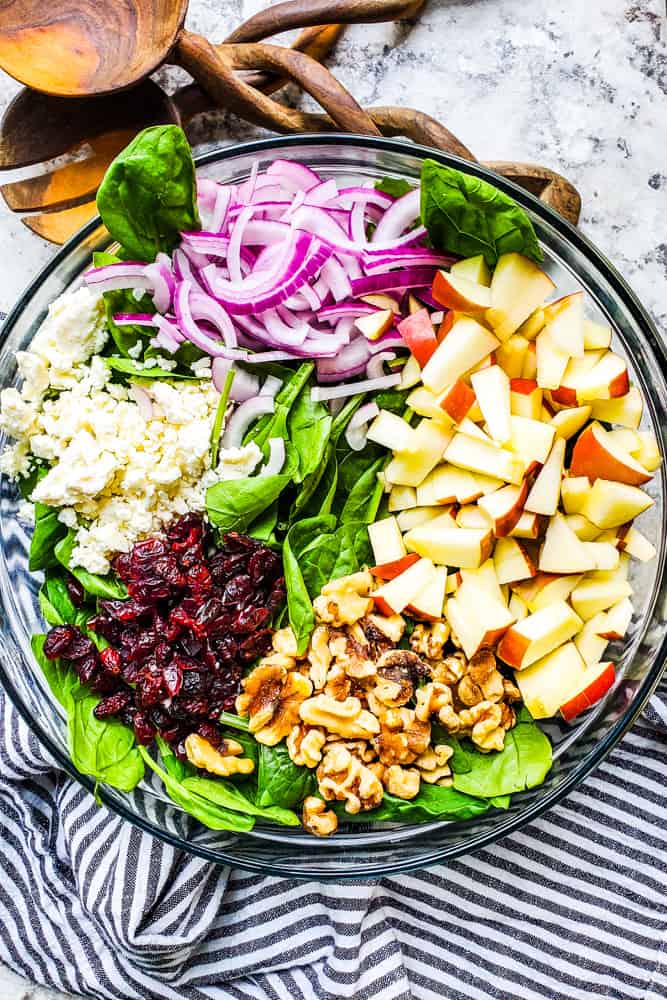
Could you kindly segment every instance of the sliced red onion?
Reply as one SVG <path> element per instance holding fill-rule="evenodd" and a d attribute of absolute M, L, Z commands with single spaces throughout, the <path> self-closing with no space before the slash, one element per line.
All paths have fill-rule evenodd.
<path fill-rule="evenodd" d="M 374 341 L 367 341 L 367 346 L 370 353 L 374 355 L 388 349 L 397 349 L 401 348 L 405 349 L 406 345 L 397 329 L 393 328 Z"/>
<path fill-rule="evenodd" d="M 152 399 L 146 390 L 135 383 L 131 383 L 128 389 L 128 395 L 137 405 L 140 415 L 146 420 L 151 420 L 154 414 Z"/>
<path fill-rule="evenodd" d="M 222 444 L 224 448 L 240 447 L 244 437 L 250 425 L 262 415 L 275 412 L 275 401 L 270 397 L 257 395 L 239 405 L 227 422 L 222 439 Z"/>
<path fill-rule="evenodd" d="M 434 268 L 416 266 L 405 268 L 387 273 L 356 279 L 351 282 L 353 296 L 360 296 L 393 289 L 423 286 L 433 278 Z"/>
<path fill-rule="evenodd" d="M 254 160 L 252 164 L 250 174 L 248 180 L 238 188 L 238 200 L 245 203 L 250 203 L 254 196 L 257 184 L 259 164 L 259 160 Z"/>
<path fill-rule="evenodd" d="M 246 355 L 242 360 L 249 364 L 256 364 L 277 362 L 295 360 L 295 355 L 288 351 L 283 351 L 277 350 L 275 351 L 269 351 Z"/>
<path fill-rule="evenodd" d="M 235 188 L 228 186 L 218 185 L 218 190 L 214 206 L 210 225 L 213 233 L 221 233 L 223 230 L 227 214 L 231 200 L 235 192 Z"/>
<path fill-rule="evenodd" d="M 412 294 L 424 304 L 436 310 L 442 310 L 442 304 L 437 302 L 433 297 L 432 292 L 432 282 L 425 287 L 412 289 Z"/>
<path fill-rule="evenodd" d="M 318 312 L 318 319 L 320 322 L 335 323 L 342 319 L 349 318 L 355 319 L 361 316 L 368 315 L 378 311 L 379 307 L 367 303 L 354 301 L 356 302 L 341 302 L 334 305 L 323 307 Z"/>
<path fill-rule="evenodd" d="M 89 269 L 84 273 L 83 278 L 87 285 L 101 293 L 119 289 L 130 289 L 143 292 L 151 289 L 151 284 L 145 273 L 146 264 L 134 262 L 120 262 Z"/>
<path fill-rule="evenodd" d="M 356 186 L 340 189 L 338 199 L 339 203 L 343 204 L 348 201 L 351 203 L 356 203 L 360 202 L 364 204 L 377 206 L 385 210 L 389 209 L 396 199 L 388 194 L 373 187 Z"/>
<path fill-rule="evenodd" d="M 222 337 L 226 345 L 233 348 L 237 346 L 237 337 L 232 321 L 220 303 L 195 289 L 191 292 L 189 300 L 192 318 L 196 321 L 206 321 L 215 327 Z"/>
<path fill-rule="evenodd" d="M 310 191 L 321 183 L 321 179 L 317 173 L 303 164 L 292 161 L 278 159 L 269 164 L 265 174 L 272 179 L 279 178 L 282 186 L 294 193 L 299 190 Z"/>
<path fill-rule="evenodd" d="M 350 234 L 352 239 L 362 247 L 367 243 L 365 218 L 366 204 L 362 201 L 358 201 L 353 208 L 350 217 Z"/>
<path fill-rule="evenodd" d="M 350 419 L 345 434 L 345 438 L 350 448 L 356 451 L 360 451 L 365 447 L 367 440 L 368 425 L 380 412 L 376 402 L 369 402 L 361 406 L 353 415 Z"/>
<path fill-rule="evenodd" d="M 325 208 L 305 205 L 298 209 L 292 218 L 292 224 L 295 228 L 311 234 L 316 233 L 319 240 L 333 248 L 338 252 L 360 256 L 363 252 L 363 248 L 357 246 L 349 236 L 332 217 Z"/>
<path fill-rule="evenodd" d="M 207 210 L 211 209 L 215 202 L 217 195 L 219 185 L 211 179 L 205 178 L 197 178 L 196 186 L 197 188 L 197 197 L 200 208 Z"/>
<path fill-rule="evenodd" d="M 315 401 L 324 401 L 337 398 L 342 398 L 372 391 L 381 391 L 399 385 L 402 376 L 398 373 L 374 379 L 366 380 L 354 383 L 349 383 L 331 387 L 312 387 L 311 392 L 311 398 Z"/>
<path fill-rule="evenodd" d="M 377 244 L 397 238 L 420 216 L 420 189 L 416 188 L 395 201 L 387 210 L 379 221 L 371 237 L 371 243 Z"/>
<path fill-rule="evenodd" d="M 395 359 L 397 355 L 393 352 L 384 351 L 373 356 L 368 362 L 366 366 L 366 374 L 369 379 L 381 378 L 384 374 L 384 363 Z"/>
<path fill-rule="evenodd" d="M 218 256 L 225 257 L 229 246 L 230 237 L 219 233 L 211 232 L 183 232 L 181 235 L 183 243 L 188 245 L 197 252 L 209 256 Z"/>
<path fill-rule="evenodd" d="M 229 357 L 228 347 L 223 340 L 215 340 L 204 332 L 197 324 L 192 315 L 190 301 L 192 286 L 189 281 L 184 280 L 177 287 L 174 301 L 176 316 L 179 328 L 186 338 L 207 354 L 214 356 Z"/>
<path fill-rule="evenodd" d="M 333 296 L 335 302 L 339 302 L 349 297 L 351 293 L 351 286 L 350 281 L 343 267 L 335 257 L 331 256 L 324 264 L 321 271 L 322 276 Z"/>
<path fill-rule="evenodd" d="M 240 213 L 232 229 L 227 254 L 227 266 L 229 271 L 230 279 L 235 282 L 242 282 L 243 275 L 241 267 L 241 263 L 240 252 L 244 229 L 252 217 L 255 210 L 253 205 L 247 205 Z"/>
<path fill-rule="evenodd" d="M 163 314 L 167 312 L 171 306 L 175 285 L 175 281 L 171 269 L 169 259 L 163 254 L 158 254 L 156 261 L 145 266 L 145 274 L 151 284 L 153 301 L 157 311 Z"/>
<path fill-rule="evenodd" d="M 259 470 L 258 476 L 260 477 L 279 474 L 284 466 L 286 455 L 286 451 L 285 440 L 281 437 L 277 437 L 268 439 L 269 457 Z"/>
<path fill-rule="evenodd" d="M 365 371 L 366 364 L 370 356 L 370 352 L 366 338 L 361 337 L 353 341 L 339 352 L 335 358 L 319 360 L 317 364 L 318 381 L 327 383 L 334 382 L 360 374 Z"/>
<path fill-rule="evenodd" d="M 275 376 L 268 375 L 265 379 L 260 390 L 260 395 L 265 395 L 275 398 L 282 385 L 282 381 Z"/>
<path fill-rule="evenodd" d="M 266 328 L 269 342 L 277 346 L 289 347 L 302 345 L 306 339 L 310 329 L 304 322 L 297 327 L 291 327 L 284 323 L 276 310 L 267 310 L 261 314 L 260 319 Z"/>
<path fill-rule="evenodd" d="M 142 325 L 154 327 L 156 325 L 153 314 L 139 313 L 118 313 L 113 315 L 113 321 L 117 326 L 128 325 Z"/>
<path fill-rule="evenodd" d="M 212 363 L 212 381 L 218 392 L 222 392 L 229 369 L 234 368 L 234 377 L 229 394 L 229 398 L 237 402 L 241 403 L 258 395 L 259 385 L 259 378 L 235 366 L 228 358 L 215 357 Z"/>
<path fill-rule="evenodd" d="M 370 276 L 388 271 L 392 268 L 417 265 L 422 266 L 432 266 L 436 268 L 448 267 L 452 261 L 452 257 L 446 257 L 426 248 L 409 248 L 405 250 L 399 250 L 381 255 L 370 256 L 364 261 L 366 274 Z"/>
<path fill-rule="evenodd" d="M 339 193 L 335 179 L 328 179 L 309 189 L 308 190 L 305 199 L 305 203 L 309 205 L 327 205 L 327 209 L 330 210 L 327 203 L 337 198 Z"/>

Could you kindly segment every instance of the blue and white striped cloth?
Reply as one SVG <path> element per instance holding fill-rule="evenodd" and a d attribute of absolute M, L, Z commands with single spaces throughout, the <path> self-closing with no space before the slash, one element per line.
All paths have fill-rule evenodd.
<path fill-rule="evenodd" d="M 528 1000 L 665 1000 L 667 993 L 666 929 L 667 839 L 667 685 L 640 721 L 600 769 L 561 805 L 519 833 L 479 853 L 430 870 L 377 882 L 323 883 L 289 881 L 218 868 L 170 848 L 95 805 L 91 796 L 51 763 L 12 706 L 0 695 L 2 785 L 0 791 L 0 959 L 27 978 L 77 994 L 118 1000 L 218 1000 L 235 997 L 262 1000 L 332 1000 L 342 998 L 482 1000 L 517 998 Z"/>

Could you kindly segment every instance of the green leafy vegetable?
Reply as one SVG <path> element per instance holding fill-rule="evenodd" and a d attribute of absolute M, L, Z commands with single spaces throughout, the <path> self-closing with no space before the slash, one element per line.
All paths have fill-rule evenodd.
<path fill-rule="evenodd" d="M 31 640 L 33 653 L 43 671 L 55 698 L 61 703 L 68 716 L 68 746 L 73 765 L 81 772 L 122 791 L 131 791 L 144 776 L 144 767 L 132 731 L 115 719 L 97 720 L 92 712 L 100 699 L 82 686 L 74 671 L 68 669 L 58 660 L 50 660 L 44 654 L 45 635 L 34 635 Z"/>
<path fill-rule="evenodd" d="M 367 524 L 372 523 L 376 518 L 384 490 L 383 485 L 378 478 L 378 474 L 386 464 L 386 458 L 382 455 L 364 471 L 349 492 L 339 516 L 340 523 L 346 523 L 352 521 L 362 521 Z"/>
<path fill-rule="evenodd" d="M 312 401 L 310 388 L 307 384 L 299 395 L 290 411 L 287 426 L 287 434 L 297 456 L 298 468 L 295 477 L 295 482 L 302 482 L 321 467 L 331 431 L 332 418 L 324 403 Z"/>
<path fill-rule="evenodd" d="M 300 826 L 300 821 L 296 814 L 286 807 L 289 803 L 282 798 L 279 803 L 263 806 L 258 805 L 253 802 L 238 788 L 230 781 L 222 779 L 216 780 L 197 775 L 183 779 L 182 785 L 185 789 L 193 792 L 210 802 L 228 809 L 251 816 L 259 817 L 282 825 L 293 826 Z"/>
<path fill-rule="evenodd" d="M 132 255 L 139 260 L 152 261 L 160 251 L 170 252 L 178 242 L 180 231 L 200 229 L 196 198 L 195 169 L 189 144 L 182 129 L 174 125 L 161 125 L 143 129 L 108 167 L 97 195 L 97 207 L 105 225 L 113 237 Z"/>
<path fill-rule="evenodd" d="M 104 576 L 93 574 L 77 566 L 71 567 L 72 552 L 76 544 L 75 532 L 69 530 L 66 535 L 55 547 L 54 551 L 57 559 L 81 584 L 87 593 L 93 596 L 108 599 L 125 599 L 128 595 L 127 589 L 123 583 L 112 575 Z"/>
<path fill-rule="evenodd" d="M 315 624 L 311 596 L 301 570 L 301 558 L 304 551 L 324 534 L 333 530 L 336 523 L 336 518 L 327 514 L 317 517 L 304 519 L 296 523 L 288 532 L 283 543 L 283 569 L 286 583 L 287 603 L 290 624 L 295 635 L 299 654 L 305 652 Z"/>
<path fill-rule="evenodd" d="M 235 374 L 234 369 L 230 367 L 227 373 L 216 411 L 211 433 L 211 442 L 210 446 L 211 460 L 211 468 L 215 469 L 218 463 L 218 459 L 220 439 L 230 393 Z"/>
<path fill-rule="evenodd" d="M 254 441 L 261 450 L 267 455 L 267 445 L 270 438 L 281 437 L 287 439 L 287 421 L 291 409 L 310 377 L 314 369 L 314 364 L 310 362 L 305 362 L 294 372 L 276 396 L 274 412 L 263 416 L 249 430 L 244 439 L 244 444 Z"/>
<path fill-rule="evenodd" d="M 375 182 L 375 188 L 380 191 L 389 195 L 395 198 L 399 198 L 413 190 L 413 185 L 406 180 L 401 178 L 385 177 Z"/>
<path fill-rule="evenodd" d="M 29 571 L 43 570 L 58 563 L 55 551 L 58 542 L 66 536 L 67 532 L 66 526 L 58 520 L 58 510 L 37 501 L 35 505 L 35 524 L 29 552 Z"/>
<path fill-rule="evenodd" d="M 229 712 L 223 711 L 220 715 L 219 720 L 221 725 L 228 726 L 232 728 L 242 730 L 247 732 L 249 729 L 249 723 L 247 718 L 241 717 Z"/>
<path fill-rule="evenodd" d="M 455 253 L 467 257 L 482 254 L 490 267 L 494 267 L 500 255 L 511 252 L 518 252 L 538 262 L 542 261 L 543 257 L 533 226 L 526 212 L 508 196 L 485 181 L 428 159 L 422 164 L 421 181 L 421 218 L 436 249 Z"/>
<path fill-rule="evenodd" d="M 272 747 L 260 745 L 256 800 L 259 807 L 265 808 L 279 804 L 284 807 L 294 807 L 315 790 L 316 782 L 314 772 L 305 767 L 297 766 L 290 758 L 286 745 L 282 743 Z"/>
<path fill-rule="evenodd" d="M 223 533 L 232 530 L 244 533 L 252 523 L 272 505 L 291 480 L 289 475 L 281 474 L 234 480 L 227 480 L 216 483 L 207 490 L 206 497 L 207 514 L 211 522 Z"/>
<path fill-rule="evenodd" d="M 276 543 L 276 529 L 278 518 L 278 503 L 274 502 L 271 506 L 266 509 L 250 526 L 247 530 L 250 536 L 271 545 Z"/>
<path fill-rule="evenodd" d="M 418 823 L 436 820 L 461 821 L 471 819 L 488 811 L 489 804 L 485 799 L 472 797 L 453 788 L 422 783 L 420 790 L 416 797 L 410 800 L 395 797 L 385 792 L 382 802 L 376 809 L 352 815 L 346 812 L 342 803 L 334 803 L 334 808 L 340 818 L 352 822 L 372 822 L 376 821 Z"/>
<path fill-rule="evenodd" d="M 151 381 L 162 380 L 200 381 L 194 375 L 181 373 L 176 370 L 169 371 L 158 365 L 148 366 L 126 357 L 107 356 L 103 359 L 111 369 L 121 374 L 129 377 Z"/>

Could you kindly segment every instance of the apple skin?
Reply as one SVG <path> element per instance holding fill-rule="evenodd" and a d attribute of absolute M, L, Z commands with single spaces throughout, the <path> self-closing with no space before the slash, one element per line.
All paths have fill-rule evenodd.
<path fill-rule="evenodd" d="M 382 580 L 391 580 L 418 561 L 420 557 L 415 553 L 410 553 L 398 559 L 371 567 L 370 573 L 375 577 Z"/>
<path fill-rule="evenodd" d="M 452 420 L 458 423 L 464 419 L 474 404 L 476 398 L 474 390 L 470 387 L 460 378 L 446 391 L 439 404 Z"/>
<path fill-rule="evenodd" d="M 397 325 L 398 330 L 407 346 L 419 364 L 423 368 L 437 348 L 438 343 L 428 310 L 424 308 L 411 314 Z"/>
<path fill-rule="evenodd" d="M 494 533 L 497 538 L 508 536 L 515 527 L 521 518 L 528 493 L 529 487 L 529 482 L 526 478 L 521 485 L 518 494 L 511 500 L 506 509 L 497 516 L 492 515 L 488 510 L 487 512 L 493 520 L 493 527 Z M 498 493 L 504 492 L 511 497 L 515 490 L 504 486 Z M 489 494 L 491 498 L 495 494 Z"/>
<path fill-rule="evenodd" d="M 435 276 L 432 287 L 433 298 L 440 304 L 446 308 L 477 316 L 482 315 L 491 306 L 491 293 L 489 288 L 482 285 L 478 285 L 467 278 L 462 277 L 439 270 Z"/>
<path fill-rule="evenodd" d="M 605 446 L 605 430 L 598 425 L 591 423 L 579 436 L 574 446 L 570 467 L 570 474 L 575 477 L 580 476 L 587 476 L 593 481 L 599 478 L 618 482 L 633 486 L 640 486 L 652 479 L 650 473 L 643 470 L 628 456 L 630 464 L 624 463 L 621 456 L 615 455 L 613 451 Z"/>
<path fill-rule="evenodd" d="M 614 683 L 615 677 L 615 665 L 611 662 L 598 664 L 599 668 L 586 683 L 586 687 L 577 692 L 566 702 L 561 706 L 560 711 L 564 720 L 570 722 L 578 715 L 591 707 L 604 696 Z M 586 671 L 593 673 L 595 668 L 590 666 Z"/>

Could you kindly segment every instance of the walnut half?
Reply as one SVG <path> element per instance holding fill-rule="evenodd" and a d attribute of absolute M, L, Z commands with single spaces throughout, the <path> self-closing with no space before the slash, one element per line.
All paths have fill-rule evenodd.
<path fill-rule="evenodd" d="M 225 777 L 237 774 L 250 774 L 254 769 L 254 762 L 242 756 L 243 748 L 237 741 L 229 739 L 223 741 L 219 750 L 215 747 L 211 743 L 196 733 L 192 733 L 185 739 L 185 747 L 187 758 L 193 765 L 210 773 Z"/>
<path fill-rule="evenodd" d="M 381 782 L 373 771 L 343 747 L 339 746 L 328 752 L 317 770 L 318 787 L 321 794 L 328 801 L 334 800 L 345 801 L 345 810 L 352 814 L 372 809 L 379 805 L 383 797 L 383 787 Z"/>
<path fill-rule="evenodd" d="M 289 734 L 293 726 L 299 723 L 299 706 L 312 693 L 312 685 L 309 679 L 300 673 L 288 670 L 283 666 L 271 664 L 257 667 L 242 681 L 243 693 L 236 698 L 236 708 L 239 715 L 249 717 L 249 728 L 258 742 L 271 746 L 275 745 Z"/>
<path fill-rule="evenodd" d="M 303 801 L 302 822 L 305 829 L 316 836 L 328 836 L 336 832 L 338 825 L 338 819 L 334 811 L 327 809 L 324 801 L 314 796 L 309 796 Z"/>
<path fill-rule="evenodd" d="M 320 694 L 304 701 L 299 708 L 300 718 L 309 725 L 319 727 L 348 739 L 368 739 L 380 731 L 380 724 L 372 713 L 362 708 L 361 701 L 355 697 L 348 697 L 343 701 L 338 701 L 326 694 Z"/>

